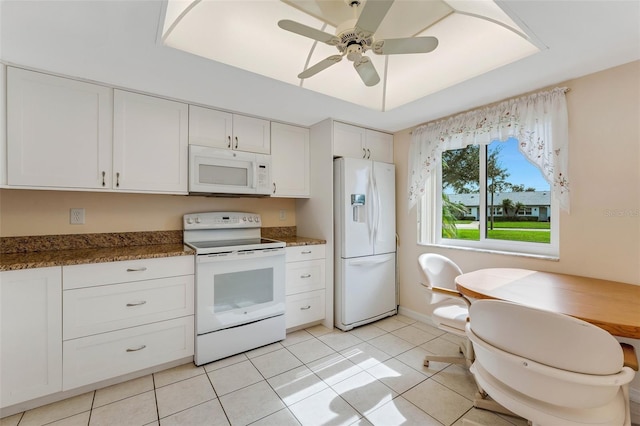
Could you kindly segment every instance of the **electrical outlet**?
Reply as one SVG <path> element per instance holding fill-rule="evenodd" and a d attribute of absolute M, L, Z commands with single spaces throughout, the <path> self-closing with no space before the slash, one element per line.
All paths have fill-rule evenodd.
<path fill-rule="evenodd" d="M 280 210 L 279 213 L 279 220 L 283 221 L 286 220 L 286 210 Z"/>
<path fill-rule="evenodd" d="M 70 211 L 70 224 L 85 224 L 85 209 L 83 208 L 71 208 Z"/>

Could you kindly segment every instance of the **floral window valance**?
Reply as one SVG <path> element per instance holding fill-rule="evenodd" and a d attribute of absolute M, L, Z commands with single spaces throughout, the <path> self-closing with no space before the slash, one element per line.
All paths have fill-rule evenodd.
<path fill-rule="evenodd" d="M 472 144 L 486 145 L 495 140 L 505 141 L 511 137 L 518 138 L 520 152 L 539 169 L 552 188 L 552 192 L 563 210 L 569 212 L 568 139 L 568 120 L 565 94 L 568 88 L 555 88 L 555 89 L 505 101 L 493 106 L 478 109 L 418 127 L 413 132 L 409 155 L 409 175 L 408 183 L 409 209 L 424 195 L 426 182 L 433 177 L 441 162 L 442 151 L 463 148 Z"/>

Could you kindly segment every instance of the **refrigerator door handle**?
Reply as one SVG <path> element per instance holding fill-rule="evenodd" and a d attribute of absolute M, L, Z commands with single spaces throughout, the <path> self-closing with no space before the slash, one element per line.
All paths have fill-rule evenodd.
<path fill-rule="evenodd" d="M 369 243 L 372 248 L 375 240 L 375 228 L 374 215 L 375 211 L 374 202 L 374 198 L 373 196 L 375 191 L 373 185 L 373 175 L 372 170 L 373 169 L 369 168 L 369 173 L 367 185 L 367 191 L 369 195 L 371 201 L 367 210 L 367 226 L 369 234 Z"/>
<path fill-rule="evenodd" d="M 371 178 L 373 195 L 372 197 L 374 214 L 373 212 L 373 221 L 372 225 L 373 231 L 372 245 L 375 253 L 375 246 L 377 239 L 377 235 L 379 227 L 380 211 L 381 205 L 380 207 L 381 202 L 376 180 L 373 171 L 373 164 L 372 162 L 371 173 Z"/>
<path fill-rule="evenodd" d="M 357 259 L 351 260 L 347 263 L 351 266 L 366 266 L 380 264 L 388 262 L 393 260 L 393 258 L 377 259 L 368 259 L 364 258 L 366 259 Z"/>

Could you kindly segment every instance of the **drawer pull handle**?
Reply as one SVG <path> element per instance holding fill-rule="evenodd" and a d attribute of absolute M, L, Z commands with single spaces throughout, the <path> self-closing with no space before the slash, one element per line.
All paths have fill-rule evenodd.
<path fill-rule="evenodd" d="M 126 352 L 134 352 L 139 351 L 147 347 L 145 346 L 147 345 L 141 345 L 140 347 L 136 348 L 130 348 L 126 349 Z"/>
<path fill-rule="evenodd" d="M 146 304 L 146 301 L 138 301 L 140 302 L 136 302 L 128 303 L 126 305 L 127 307 L 131 307 L 138 306 Z"/>
<path fill-rule="evenodd" d="M 304 307 L 299 308 L 301 309 L 299 310 L 307 310 L 311 308 L 311 307 L 312 306 L 308 305 Z"/>
<path fill-rule="evenodd" d="M 141 267 L 137 268 L 129 268 L 128 267 L 127 272 L 142 272 L 147 270 L 147 268 L 145 267 Z"/>
<path fill-rule="evenodd" d="M 310 250 L 306 251 L 302 251 L 301 254 L 310 254 L 313 252 Z"/>
<path fill-rule="evenodd" d="M 304 279 L 312 277 L 311 276 L 311 274 L 304 274 L 306 275 L 301 275 L 300 278 Z"/>

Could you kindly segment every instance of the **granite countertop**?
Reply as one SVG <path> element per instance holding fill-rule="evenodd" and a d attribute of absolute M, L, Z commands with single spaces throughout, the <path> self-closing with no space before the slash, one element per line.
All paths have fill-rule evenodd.
<path fill-rule="evenodd" d="M 281 237 L 273 238 L 286 243 L 287 247 L 298 246 L 313 245 L 317 245 L 326 244 L 326 240 L 297 236 L 279 236 Z"/>
<path fill-rule="evenodd" d="M 83 264 L 191 255 L 196 253 L 182 243 L 182 231 L 151 231 L 149 232 L 140 232 L 35 236 L 0 238 L 0 271 Z M 263 237 L 283 241 L 289 246 L 297 246 L 326 244 L 326 240 L 296 236 L 294 227 L 284 227 L 282 228 L 263 228 Z"/>
<path fill-rule="evenodd" d="M 98 263 L 151 258 L 158 258 L 176 256 L 193 255 L 195 251 L 181 244 L 155 244 L 136 246 L 73 249 L 18 253 L 0 253 L 0 271 L 26 269 L 43 267 Z"/>

